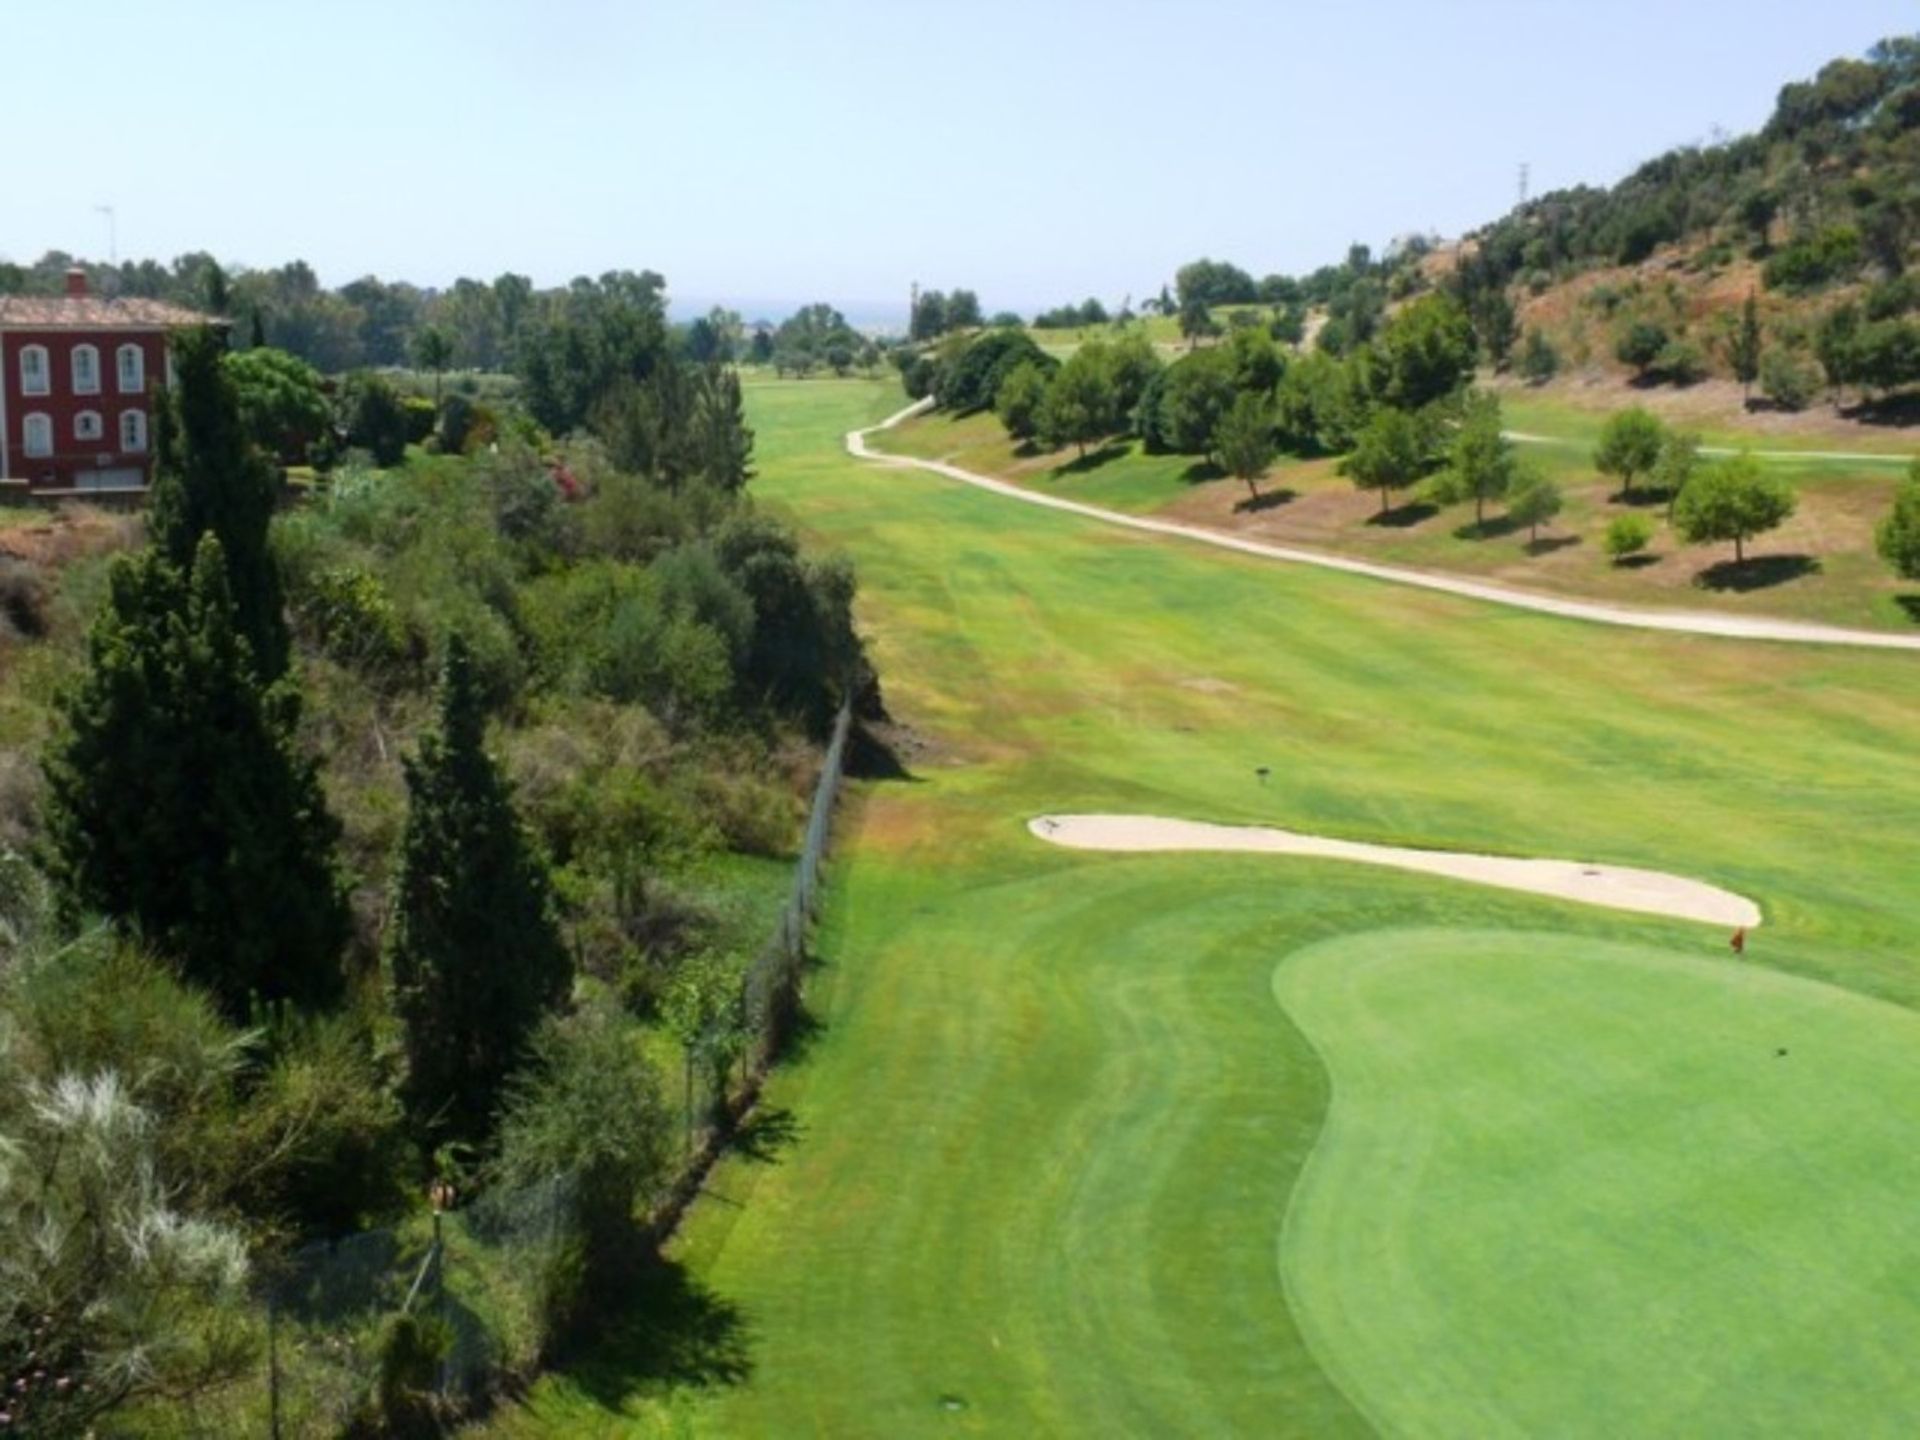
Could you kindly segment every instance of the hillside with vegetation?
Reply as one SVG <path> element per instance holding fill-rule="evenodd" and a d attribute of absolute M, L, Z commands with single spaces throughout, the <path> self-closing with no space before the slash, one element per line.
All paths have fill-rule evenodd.
<path fill-rule="evenodd" d="M 1920 42 L 1896 39 L 1783 90 L 1769 125 L 1753 136 L 1661 156 L 1612 188 L 1553 192 L 1451 245 L 1415 237 L 1378 256 L 1362 246 L 1306 277 L 1264 276 L 1209 258 L 1184 266 L 1157 298 L 1110 314 L 1095 300 L 1045 313 L 1030 327 L 947 328 L 895 353 L 907 394 L 936 406 L 881 443 L 1085 501 L 1179 517 L 1276 541 L 1629 603 L 1711 607 L 1905 631 L 1920 613 L 1914 515 L 1920 512 L 1920 469 L 1902 474 L 1920 364 L 1920 286 L 1909 271 L 1920 220 Z"/>
<path fill-rule="evenodd" d="M 428 400 L 373 372 L 327 376 L 295 355 L 203 330 L 180 335 L 148 514 L 0 511 L 0 1265 L 0 1429 L 32 1435 L 262 1433 L 270 1407 L 283 1434 L 414 1433 L 523 1379 L 652 1280 L 654 1245 L 698 1168 L 731 1127 L 779 1022 L 749 980 L 783 918 L 813 785 L 836 714 L 875 685 L 852 623 L 853 575 L 752 502 L 755 448 L 738 377 L 667 320 L 657 275 L 581 281 L 518 336 L 513 386 Z"/>

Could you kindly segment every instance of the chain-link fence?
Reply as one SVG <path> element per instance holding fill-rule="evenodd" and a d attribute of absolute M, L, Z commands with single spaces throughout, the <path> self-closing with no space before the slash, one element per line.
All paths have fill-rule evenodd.
<path fill-rule="evenodd" d="M 423 1416 L 463 1408 L 508 1377 L 530 1373 L 552 1341 L 547 1329 L 557 1288 L 574 1282 L 583 1244 L 572 1177 L 562 1176 L 528 1190 L 499 1192 L 394 1226 L 304 1247 L 261 1275 L 259 1286 L 268 1329 L 265 1373 L 200 1422 L 280 1440 L 371 1432 L 413 1407 Z M 799 1014 L 799 995 L 832 815 L 844 774 L 852 711 L 844 706 L 835 722 L 814 794 L 790 893 L 768 940 L 742 979 L 738 1008 L 687 1050 L 684 1080 L 688 1133 L 685 1164 L 652 1216 L 655 1239 L 671 1230 L 746 1109 Z"/>
<path fill-rule="evenodd" d="M 844 777 L 852 718 L 850 702 L 837 714 L 810 806 L 808 818 L 788 897 L 768 938 L 744 974 L 737 1000 L 716 1017 L 682 1056 L 686 1165 L 655 1225 L 660 1234 L 671 1228 L 743 1114 L 752 1106 L 767 1071 L 789 1038 L 800 1015 L 799 1000 L 807 956 L 807 941 L 816 906 L 833 813 Z"/>

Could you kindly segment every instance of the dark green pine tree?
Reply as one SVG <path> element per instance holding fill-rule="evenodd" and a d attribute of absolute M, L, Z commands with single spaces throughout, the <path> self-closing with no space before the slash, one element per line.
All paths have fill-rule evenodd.
<path fill-rule="evenodd" d="M 316 768 L 295 746 L 300 697 L 288 683 L 263 688 L 238 625 L 221 543 L 209 533 L 185 573 L 154 547 L 114 565 L 109 597 L 90 634 L 90 666 L 82 682 L 62 700 L 64 731 L 48 752 L 46 820 L 57 882 L 69 910 L 101 913 L 179 963 L 186 976 L 210 988 L 230 1017 L 245 1018 L 255 998 L 321 1006 L 339 998 L 349 913 L 332 862 L 339 827 L 326 810 Z"/>
<path fill-rule="evenodd" d="M 149 528 L 156 546 L 183 573 L 190 567 L 202 536 L 210 532 L 221 540 L 241 632 L 249 642 L 259 676 L 269 684 L 287 672 L 290 650 L 281 583 L 267 537 L 275 503 L 276 480 L 270 462 L 251 444 L 240 418 L 237 397 L 223 365 L 225 342 L 214 330 L 205 327 L 178 335 L 172 347 L 177 378 L 157 434 L 157 472 Z"/>
<path fill-rule="evenodd" d="M 423 738 L 418 756 L 406 763 L 409 810 L 401 846 L 386 955 L 410 1064 L 405 1094 L 410 1112 L 433 1139 L 478 1142 L 492 1132 L 504 1085 L 540 1020 L 570 995 L 572 964 L 553 920 L 548 875 L 522 832 L 508 785 L 484 749 L 485 710 L 466 644 L 456 635 L 450 639 L 441 683 L 439 731 Z"/>

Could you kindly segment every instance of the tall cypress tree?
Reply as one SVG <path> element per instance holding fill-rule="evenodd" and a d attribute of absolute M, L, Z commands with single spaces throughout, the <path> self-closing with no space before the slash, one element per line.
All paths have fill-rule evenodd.
<path fill-rule="evenodd" d="M 220 540 L 207 533 L 184 571 L 157 548 L 115 563 L 107 603 L 90 632 L 90 670 L 62 702 L 64 731 L 47 755 L 47 823 L 55 873 L 68 909 L 98 911 L 176 960 L 189 977 L 211 988 L 230 1017 L 243 1018 L 255 997 L 321 1005 L 338 997 L 349 913 L 331 861 L 339 827 L 325 808 L 316 768 L 295 746 L 300 698 L 288 683 L 263 688 L 243 634 Z"/>
<path fill-rule="evenodd" d="M 290 648 L 282 588 L 268 538 L 277 485 L 271 463 L 251 443 L 241 419 L 237 396 L 224 368 L 225 341 L 209 327 L 177 335 L 172 348 L 177 377 L 159 430 L 158 465 L 149 524 L 154 542 L 178 570 L 188 570 L 203 535 L 212 532 L 221 540 L 241 632 L 249 643 L 258 675 L 269 684 L 287 672 Z"/>
<path fill-rule="evenodd" d="M 440 729 L 422 739 L 419 755 L 406 763 L 409 810 L 401 846 L 386 956 L 410 1059 L 406 1098 L 410 1111 L 433 1138 L 477 1142 L 491 1133 L 505 1081 L 544 1014 L 566 1000 L 572 982 L 572 965 L 552 918 L 548 876 L 521 829 L 508 784 L 484 749 L 485 712 L 466 643 L 456 635 L 449 642 L 440 690 Z"/>

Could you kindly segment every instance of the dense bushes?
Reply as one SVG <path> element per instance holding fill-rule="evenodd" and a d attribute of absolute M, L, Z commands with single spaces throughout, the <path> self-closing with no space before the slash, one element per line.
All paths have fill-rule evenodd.
<path fill-rule="evenodd" d="M 1829 227 L 1803 240 L 1797 241 L 1771 256 L 1763 267 L 1763 280 L 1769 288 L 1792 292 L 1805 292 L 1847 277 L 1858 269 L 1864 259 L 1859 231 L 1851 225 Z"/>
<path fill-rule="evenodd" d="M 1049 374 L 1058 364 L 1022 331 L 995 329 L 964 345 L 940 363 L 933 378 L 931 390 L 942 407 L 963 414 L 990 406 L 1007 375 L 1019 364 L 1031 364 Z"/>
<path fill-rule="evenodd" d="M 244 385 L 211 347 L 186 343 L 178 415 L 160 428 L 163 476 L 149 551 L 118 566 L 86 660 L 73 652 L 84 570 L 54 599 L 24 582 L 8 589 L 7 645 L 62 647 L 34 676 L 79 675 L 55 716 L 41 692 L 17 695 L 27 736 L 50 728 L 46 824 L 8 766 L 4 839 L 57 857 L 58 899 L 36 868 L 0 852 L 0 1153 L 29 1156 L 39 1179 L 29 1206 L 0 1178 L 0 1282 L 41 1318 L 0 1302 L 0 1386 L 32 1347 L 83 1375 L 148 1344 L 155 1383 L 184 1398 L 255 1363 L 259 1318 L 226 1256 L 282 1248 L 370 1223 L 415 1224 L 428 1170 L 495 1190 L 567 1170 L 575 1246 L 546 1294 L 558 1305 L 582 1298 L 574 1277 L 645 1246 L 635 1230 L 671 1151 L 658 1080 L 626 1061 L 677 1042 L 646 1033 L 685 974 L 734 990 L 779 901 L 791 850 L 812 733 L 865 677 L 848 566 L 804 554 L 792 533 L 745 501 L 752 445 L 731 376 L 682 368 L 613 386 L 589 412 L 604 433 L 554 444 L 508 413 L 497 445 L 467 457 L 423 442 L 432 411 L 394 399 L 375 376 L 348 382 L 339 412 L 373 443 L 397 414 L 402 432 L 340 465 L 272 529 L 272 474 L 247 441 L 285 439 L 286 425 L 243 409 Z M 18 1223 L 64 1226 L 98 1258 L 112 1238 L 87 1234 L 111 1210 L 198 1237 L 168 1278 L 18 1268 Z M 409 1411 L 420 1369 L 397 1333 L 388 1419 Z M 64 1164 L 109 1146 L 126 1184 L 104 1189 Z M 426 736 L 430 676 L 460 674 L 436 733 Z M 561 345 L 545 352 L 551 396 L 580 388 Z M 41 1118 L 70 1099 L 75 1126 L 48 1128 Z M 120 928 L 83 930 L 86 910 L 104 910 Z M 263 386 L 289 377 L 262 351 Z"/>

